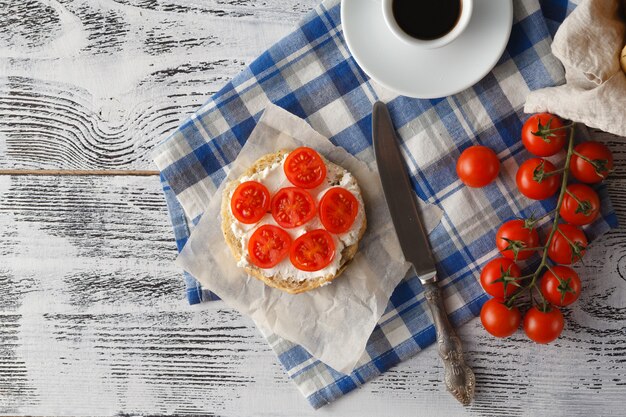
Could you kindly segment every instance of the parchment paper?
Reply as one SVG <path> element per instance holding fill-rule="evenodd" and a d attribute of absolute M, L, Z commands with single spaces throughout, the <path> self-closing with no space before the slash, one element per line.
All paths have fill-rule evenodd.
<path fill-rule="evenodd" d="M 311 354 L 338 371 L 349 373 L 363 353 L 368 339 L 388 303 L 391 293 L 405 275 L 409 267 L 402 254 L 384 198 L 378 174 L 342 148 L 336 146 L 312 129 L 305 121 L 272 104 L 266 110 L 232 166 L 227 178 L 215 194 L 203 216 L 177 260 L 177 264 L 190 273 L 229 305 L 252 318 L 265 334 L 272 332 L 302 346 Z M 261 156 L 283 149 L 292 149 L 304 145 L 314 148 L 331 161 L 347 169 L 356 177 L 361 188 L 365 205 L 368 226 L 356 256 L 341 276 L 328 285 L 302 294 L 292 295 L 267 286 L 257 279 L 250 277 L 239 267 L 225 242 L 221 229 L 220 203 L 225 184 L 238 177 Z M 440 221 L 442 211 L 435 206 L 422 204 L 422 215 L 428 230 L 432 230 Z"/>

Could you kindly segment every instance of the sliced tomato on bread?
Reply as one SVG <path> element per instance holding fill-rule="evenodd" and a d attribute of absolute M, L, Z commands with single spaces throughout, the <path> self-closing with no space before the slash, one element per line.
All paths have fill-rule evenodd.
<path fill-rule="evenodd" d="M 254 181 L 247 181 L 240 184 L 235 190 L 231 199 L 231 210 L 234 217 L 242 223 L 247 224 L 253 224 L 258 222 L 268 211 L 270 207 L 270 194 L 267 188 L 261 183 Z"/>
<path fill-rule="evenodd" d="M 292 242 L 290 235 L 285 231 L 277 226 L 269 225 L 263 225 L 256 230 L 252 235 L 248 243 L 248 252 L 251 263 L 260 268 L 272 268 L 286 258 L 289 253 Z"/>
<path fill-rule="evenodd" d="M 285 161 L 283 169 L 288 180 L 295 186 L 307 189 L 311 189 L 317 187 L 322 184 L 327 175 L 326 165 L 320 155 L 313 149 L 306 147 L 300 147 L 289 153 Z"/>
<path fill-rule="evenodd" d="M 315 202 L 310 194 L 305 190 L 295 187 L 287 187 L 279 190 L 272 199 L 271 206 L 272 215 L 277 224 L 287 229 L 297 227 L 303 225 L 315 217 L 316 211 Z"/>
<path fill-rule="evenodd" d="M 334 258 L 335 254 L 335 245 L 332 236 L 326 230 L 318 229 L 306 233 L 295 240 L 292 245 L 290 251 L 290 259 L 292 264 L 298 269 L 304 271 L 318 271 L 324 268 L 330 264 Z"/>
<path fill-rule="evenodd" d="M 326 230 L 332 233 L 338 234 L 347 232 L 352 226 L 358 214 L 359 203 L 355 196 L 349 191 L 341 187 L 332 187 L 323 196 L 319 205 L 319 213 L 321 221 Z"/>

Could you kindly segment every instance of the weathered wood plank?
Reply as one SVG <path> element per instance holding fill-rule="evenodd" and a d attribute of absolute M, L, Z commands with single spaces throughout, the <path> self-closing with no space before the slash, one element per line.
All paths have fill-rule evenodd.
<path fill-rule="evenodd" d="M 128 169 L 153 167 L 148 153 L 210 96 L 267 47 L 286 33 L 304 13 L 316 4 L 316 0 L 230 1 L 211 0 L 202 2 L 190 0 L 153 1 L 131 0 L 102 0 L 97 2 L 78 0 L 60 2 L 31 0 L 27 2 L 3 2 L 0 6 L 0 168 Z"/>
<path fill-rule="evenodd" d="M 190 307 L 184 302 L 179 272 L 172 263 L 175 251 L 157 178 L 147 177 L 19 177 L 0 177 L 0 414 L 167 414 L 306 416 L 321 415 L 361 416 L 366 415 L 457 415 L 464 413 L 441 387 L 441 369 L 434 349 L 429 349 L 327 408 L 314 412 L 304 401 L 250 321 L 220 303 Z M 528 342 L 521 332 L 504 342 L 486 335 L 477 320 L 459 330 L 478 380 L 477 402 L 466 412 L 473 415 L 546 415 L 564 415 L 619 414 L 626 383 L 626 231 L 613 231 L 592 247 L 582 271 L 584 292 L 580 301 L 567 312 L 567 328 L 559 342 L 545 347 Z M 626 180 L 612 181 L 616 201 L 624 207 Z"/>

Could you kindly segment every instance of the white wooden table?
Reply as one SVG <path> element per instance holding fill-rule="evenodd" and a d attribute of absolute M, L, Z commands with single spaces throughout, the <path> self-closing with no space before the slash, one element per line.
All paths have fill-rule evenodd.
<path fill-rule="evenodd" d="M 445 391 L 440 383 L 442 372 L 434 349 L 427 350 L 332 405 L 314 412 L 301 396 L 251 322 L 235 313 L 220 302 L 190 308 L 184 299 L 180 272 L 172 263 L 176 253 L 158 180 L 148 152 L 204 101 L 253 58 L 287 31 L 317 0 L 0 0 L 0 345 L 0 413 L 38 415 L 152 415 L 197 414 L 228 416 L 328 416 L 578 415 L 623 415 L 626 390 L 626 231 L 613 231 L 593 246 L 580 270 L 585 285 L 580 302 L 566 313 L 567 326 L 562 338 L 550 346 L 537 346 L 519 334 L 504 342 L 486 336 L 477 319 L 459 330 L 477 380 L 476 402 L 464 411 Z M 609 139 L 619 163 L 609 187 L 622 222 L 626 221 L 626 155 L 624 143 Z M 65 175 L 66 170 L 89 170 L 90 176 Z"/>

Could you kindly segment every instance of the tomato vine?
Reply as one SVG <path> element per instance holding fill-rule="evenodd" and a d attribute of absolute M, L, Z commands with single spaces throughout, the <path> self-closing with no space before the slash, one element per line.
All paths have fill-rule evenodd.
<path fill-rule="evenodd" d="M 602 181 L 613 169 L 613 160 L 609 149 L 599 142 L 587 141 L 575 146 L 575 122 L 566 126 L 558 116 L 543 113 L 530 116 L 522 130 L 522 142 L 529 152 L 539 157 L 553 156 L 566 147 L 565 159 L 562 168 L 557 168 L 548 160 L 536 157 L 529 159 L 520 165 L 516 177 L 516 183 L 520 192 L 530 199 L 539 200 L 549 198 L 558 193 L 555 209 L 538 218 L 510 220 L 502 225 L 496 235 L 496 244 L 503 258 L 495 258 L 485 266 L 481 274 L 481 283 L 486 292 L 495 298 L 486 303 L 481 311 L 481 319 L 487 331 L 496 337 L 505 337 L 514 333 L 519 325 L 522 315 L 518 307 L 529 307 L 523 318 L 523 326 L 527 337 L 539 343 L 549 343 L 559 336 L 564 326 L 564 319 L 560 309 L 576 301 L 580 294 L 580 279 L 575 271 L 568 266 L 581 260 L 587 248 L 588 242 L 583 230 L 578 227 L 592 223 L 598 217 L 600 201 L 596 191 L 584 184 L 568 183 L 573 178 L 584 183 L 596 183 Z M 528 259 L 539 251 L 540 260 L 532 273 L 522 275 L 516 262 Z M 540 221 L 549 216 L 553 219 L 544 245 L 538 244 L 539 239 L 536 229 Z M 468 185 L 473 178 L 460 178 Z"/>
<path fill-rule="evenodd" d="M 542 311 L 546 311 L 547 307 L 545 299 L 537 287 L 536 283 L 539 276 L 545 267 L 549 268 L 548 259 L 548 250 L 554 236 L 558 229 L 560 216 L 560 210 L 567 188 L 569 176 L 569 170 L 564 169 L 561 182 L 561 187 L 557 201 L 556 208 L 550 213 L 554 213 L 554 218 L 553 223 L 546 241 L 546 245 L 540 248 L 543 250 L 540 263 L 537 267 L 534 273 L 518 278 L 519 281 L 530 278 L 533 278 L 525 289 L 529 291 L 537 290 L 543 301 Z M 568 140 L 568 145 L 567 154 L 564 165 L 565 168 L 569 166 L 573 152 L 574 134 L 574 123 L 570 127 L 570 134 Z M 524 291 L 519 291 L 506 300 L 507 307 L 512 307 L 515 300 Z M 532 300 L 532 292 L 531 297 Z"/>

